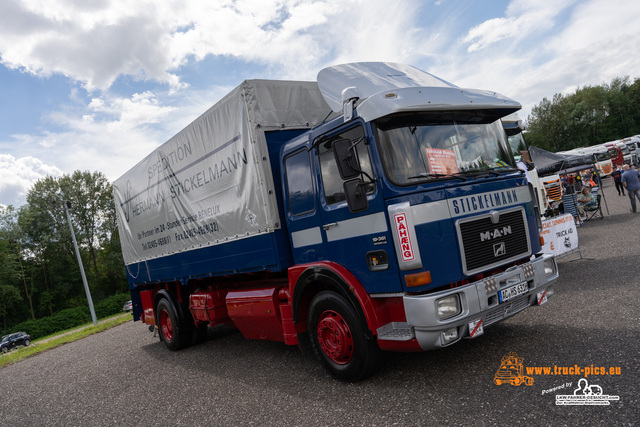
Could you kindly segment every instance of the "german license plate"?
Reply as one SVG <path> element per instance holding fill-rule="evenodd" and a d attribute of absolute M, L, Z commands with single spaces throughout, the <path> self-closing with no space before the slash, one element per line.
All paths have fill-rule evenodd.
<path fill-rule="evenodd" d="M 503 290 L 499 292 L 499 298 L 500 302 L 504 302 L 512 299 L 516 297 L 524 294 L 528 292 L 528 287 L 527 282 L 522 282 L 510 287 Z"/>

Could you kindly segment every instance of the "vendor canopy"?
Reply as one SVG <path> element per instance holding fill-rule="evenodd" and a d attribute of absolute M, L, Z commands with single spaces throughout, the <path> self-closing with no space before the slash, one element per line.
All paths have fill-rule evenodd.
<path fill-rule="evenodd" d="M 573 172 L 585 169 L 589 167 L 593 167 L 594 161 L 592 155 L 567 155 L 554 153 L 534 146 L 530 146 L 529 151 L 532 160 L 539 175 L 542 176 L 560 172 L 562 173 Z"/>

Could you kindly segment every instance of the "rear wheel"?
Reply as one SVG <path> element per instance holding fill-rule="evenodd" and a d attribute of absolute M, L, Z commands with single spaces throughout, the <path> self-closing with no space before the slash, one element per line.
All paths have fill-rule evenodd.
<path fill-rule="evenodd" d="M 326 370 L 340 380 L 352 382 L 359 381 L 369 376 L 377 369 L 381 356 L 381 351 L 374 340 L 367 339 L 365 335 L 365 325 L 356 311 L 343 297 L 333 291 L 323 291 L 312 300 L 310 307 L 308 329 L 313 351 Z"/>
<path fill-rule="evenodd" d="M 29 341 L 28 339 L 24 341 L 24 345 L 27 346 L 31 345 L 30 344 L 30 339 Z"/>
<path fill-rule="evenodd" d="M 181 320 L 178 316 L 173 304 L 165 298 L 161 298 L 158 303 L 156 308 L 157 318 L 156 320 L 161 339 L 165 343 L 166 347 L 173 351 L 178 350 L 188 345 L 191 338 L 191 330 L 187 330 L 183 327 L 181 327 Z"/>

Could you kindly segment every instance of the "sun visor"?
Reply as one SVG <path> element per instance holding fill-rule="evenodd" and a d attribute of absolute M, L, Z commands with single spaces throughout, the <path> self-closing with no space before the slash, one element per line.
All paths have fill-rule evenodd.
<path fill-rule="evenodd" d="M 320 71 L 317 78 L 319 88 L 326 101 L 334 112 L 342 112 L 345 100 L 343 94 L 349 93 L 348 98 L 358 97 L 357 114 L 367 122 L 391 114 L 401 112 L 439 110 L 495 110 L 497 119 L 520 110 L 521 106 L 518 102 L 492 91 L 469 89 L 462 89 L 440 78 L 409 65 L 392 63 L 370 62 L 345 64 L 326 68 Z"/>
<path fill-rule="evenodd" d="M 411 111 L 420 112 L 452 110 L 491 110 L 494 114 L 496 120 L 521 109 L 521 104 L 511 99 L 494 92 L 479 90 L 442 87 L 419 87 L 417 88 L 406 88 L 384 91 L 373 95 L 368 98 L 357 107 L 358 115 L 368 122 L 391 114 Z"/>
<path fill-rule="evenodd" d="M 437 77 L 411 66 L 403 64 L 379 62 L 364 62 L 338 65 L 322 69 L 318 74 L 317 80 L 320 91 L 327 102 L 334 112 L 342 112 L 343 108 L 342 92 L 348 88 L 355 88 L 355 94 L 361 101 L 377 93 L 392 89 L 412 87 L 456 87 L 456 86 Z"/>

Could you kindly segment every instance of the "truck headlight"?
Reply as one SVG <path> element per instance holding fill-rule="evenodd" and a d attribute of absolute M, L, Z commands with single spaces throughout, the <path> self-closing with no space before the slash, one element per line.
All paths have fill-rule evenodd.
<path fill-rule="evenodd" d="M 459 299 L 457 294 L 456 294 L 445 297 L 436 300 L 436 306 L 437 316 L 440 320 L 444 320 L 458 315 L 461 311 Z"/>
<path fill-rule="evenodd" d="M 555 258 L 551 258 L 545 261 L 544 262 L 544 270 L 546 277 L 550 277 L 556 275 L 557 271 L 557 266 L 555 262 Z"/>

